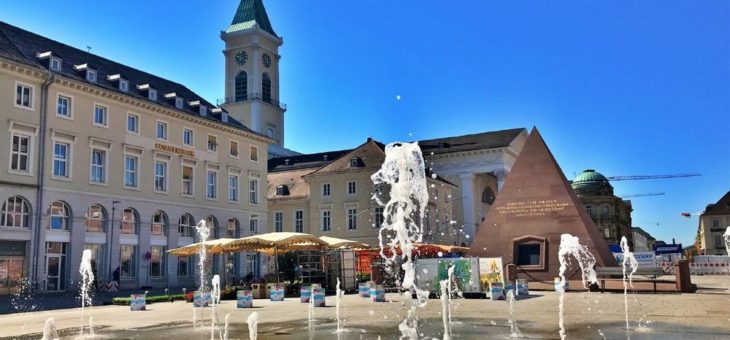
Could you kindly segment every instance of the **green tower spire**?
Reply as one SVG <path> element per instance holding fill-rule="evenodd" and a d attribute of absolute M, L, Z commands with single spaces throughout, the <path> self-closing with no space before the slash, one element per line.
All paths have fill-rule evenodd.
<path fill-rule="evenodd" d="M 278 37 L 274 31 L 269 19 L 262 0 L 241 0 L 230 26 L 225 31 L 225 33 L 229 33 L 249 29 L 257 25 L 260 29 Z"/>

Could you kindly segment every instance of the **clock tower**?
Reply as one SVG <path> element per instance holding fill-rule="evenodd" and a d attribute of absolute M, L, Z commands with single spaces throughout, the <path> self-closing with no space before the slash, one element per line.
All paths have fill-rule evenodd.
<path fill-rule="evenodd" d="M 263 4 L 262 0 L 241 0 L 230 26 L 220 34 L 225 44 L 223 52 L 225 59 L 225 99 L 221 106 L 232 115 L 252 130 L 276 140 L 276 144 L 269 147 L 270 154 L 276 155 L 279 148 L 284 153 L 284 119 L 285 105 L 279 101 L 279 68 L 280 56 L 277 51 L 283 43 L 283 39 L 277 35 L 273 29 Z"/>

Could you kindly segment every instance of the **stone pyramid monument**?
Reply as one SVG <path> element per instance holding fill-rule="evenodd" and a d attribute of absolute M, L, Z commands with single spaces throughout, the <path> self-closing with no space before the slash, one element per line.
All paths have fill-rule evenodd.
<path fill-rule="evenodd" d="M 617 265 L 601 233 L 587 214 L 537 129 L 533 128 L 524 146 L 488 214 L 487 218 L 481 225 L 468 253 L 472 256 L 485 257 L 501 257 L 504 264 L 514 263 L 519 266 L 520 278 L 532 280 L 552 281 L 558 274 L 558 251 L 561 234 L 566 233 L 579 237 L 581 243 L 586 245 L 595 257 L 599 267 Z"/>

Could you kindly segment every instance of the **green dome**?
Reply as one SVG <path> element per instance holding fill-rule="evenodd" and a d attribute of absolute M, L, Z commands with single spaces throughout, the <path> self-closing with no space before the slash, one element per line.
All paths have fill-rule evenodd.
<path fill-rule="evenodd" d="M 578 195 L 613 195 L 613 189 L 606 177 L 600 173 L 592 169 L 586 169 L 577 176 L 573 181 L 571 185 Z"/>

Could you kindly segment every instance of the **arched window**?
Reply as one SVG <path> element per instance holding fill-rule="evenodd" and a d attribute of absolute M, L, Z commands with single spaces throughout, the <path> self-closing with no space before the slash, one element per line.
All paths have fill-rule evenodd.
<path fill-rule="evenodd" d="M 86 215 L 86 232 L 104 232 L 107 218 L 105 209 L 100 205 L 93 205 L 88 208 Z"/>
<path fill-rule="evenodd" d="M 238 233 L 239 227 L 239 223 L 237 219 L 233 218 L 232 218 L 228 220 L 226 232 L 226 237 L 229 238 L 238 238 L 239 236 L 239 231 Z"/>
<path fill-rule="evenodd" d="M 60 201 L 56 201 L 51 204 L 50 208 L 49 229 L 60 230 L 68 230 L 70 217 L 70 210 L 68 206 L 65 202 Z"/>
<path fill-rule="evenodd" d="M 166 214 L 162 211 L 158 211 L 153 214 L 152 218 L 151 229 L 151 235 L 166 235 L 167 228 L 168 224 L 168 219 Z"/>
<path fill-rule="evenodd" d="M 13 196 L 4 201 L 0 213 L 0 226 L 9 227 L 29 228 L 30 206 L 27 200 L 20 196 Z"/>
<path fill-rule="evenodd" d="M 128 208 L 123 210 L 122 214 L 121 227 L 121 234 L 136 234 L 137 230 L 137 224 L 139 220 L 138 213 L 133 208 Z"/>
<path fill-rule="evenodd" d="M 193 237 L 194 234 L 193 229 L 195 225 L 195 221 L 192 215 L 187 213 L 180 216 L 178 231 L 181 237 Z"/>
<path fill-rule="evenodd" d="M 247 80 L 247 74 L 245 71 L 241 71 L 236 75 L 235 80 L 235 102 L 243 101 L 247 100 L 248 87 Z"/>
<path fill-rule="evenodd" d="M 490 187 L 485 187 L 485 188 L 482 193 L 481 202 L 484 203 L 491 205 L 493 204 L 495 199 L 495 195 L 493 191 Z"/>
<path fill-rule="evenodd" d="M 268 73 L 263 73 L 262 78 L 262 97 L 263 101 L 270 103 L 272 102 L 271 91 L 271 79 Z"/>

